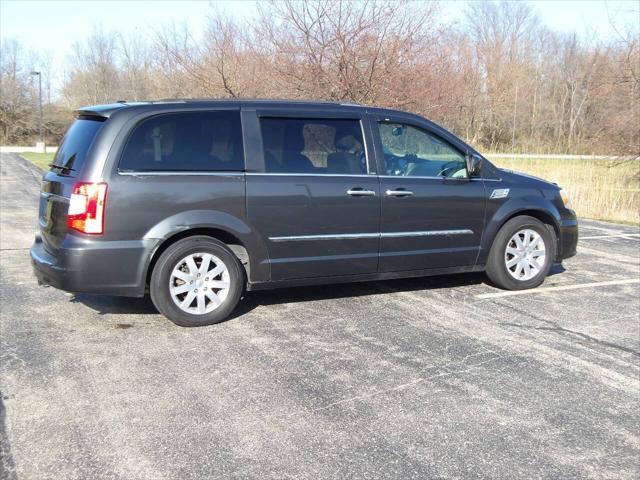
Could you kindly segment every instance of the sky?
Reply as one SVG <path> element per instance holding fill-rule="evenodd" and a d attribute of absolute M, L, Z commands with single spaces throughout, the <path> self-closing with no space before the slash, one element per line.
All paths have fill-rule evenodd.
<path fill-rule="evenodd" d="M 178 24 L 186 22 L 194 32 L 200 32 L 213 5 L 229 14 L 244 17 L 255 15 L 255 2 L 247 0 L 186 0 L 180 1 L 158 0 L 78 0 L 74 1 L 38 0 L 0 0 L 0 39 L 17 39 L 29 50 L 51 52 L 55 65 L 61 66 L 71 50 L 72 44 L 89 36 L 95 26 L 101 23 L 106 30 L 117 30 L 123 33 L 136 32 L 145 33 L 174 21 Z M 556 30 L 567 32 L 576 32 L 580 35 L 594 34 L 604 39 L 615 35 L 610 19 L 617 25 L 631 24 L 637 27 L 640 21 L 640 2 L 636 0 L 539 0 L 530 2 L 544 24 Z M 453 22 L 462 15 L 466 2 L 460 1 L 441 1 L 446 21 Z"/>

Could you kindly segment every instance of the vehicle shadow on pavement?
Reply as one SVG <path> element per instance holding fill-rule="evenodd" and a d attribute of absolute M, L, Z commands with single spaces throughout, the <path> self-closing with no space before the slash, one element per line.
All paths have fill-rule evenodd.
<path fill-rule="evenodd" d="M 271 305 L 343 298 L 353 298 L 399 291 L 414 291 L 457 287 L 478 284 L 485 281 L 483 274 L 474 273 L 453 275 L 399 279 L 395 280 L 334 284 L 285 288 L 269 290 L 246 292 L 242 300 L 234 311 L 225 321 L 239 317 L 262 305 Z M 79 293 L 72 296 L 70 301 L 80 303 L 97 312 L 101 315 L 110 314 L 159 315 L 149 296 L 141 298 L 86 294 Z"/>
<path fill-rule="evenodd" d="M 355 298 L 397 292 L 409 292 L 453 288 L 483 284 L 490 285 L 486 276 L 482 273 L 463 273 L 460 274 L 398 279 L 392 280 L 294 287 L 260 291 L 247 292 L 238 306 L 225 322 L 242 316 L 260 306 L 346 298 Z M 86 294 L 76 294 L 72 297 L 71 302 L 79 302 L 102 315 L 111 314 L 159 315 L 148 295 L 142 298 L 122 297 Z M 555 275 L 566 271 L 562 265 L 554 265 L 550 271 L 549 276 Z"/>
<path fill-rule="evenodd" d="M 100 315 L 109 314 L 135 314 L 144 315 L 148 314 L 157 315 L 159 314 L 148 295 L 142 298 L 132 297 L 123 297 L 103 295 L 83 294 L 74 294 L 70 301 L 73 303 L 80 303 L 95 311 Z"/>

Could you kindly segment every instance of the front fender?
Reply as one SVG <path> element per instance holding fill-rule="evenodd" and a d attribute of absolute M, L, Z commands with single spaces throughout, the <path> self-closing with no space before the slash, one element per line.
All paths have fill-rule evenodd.
<path fill-rule="evenodd" d="M 145 240 L 156 240 L 156 247 L 147 262 L 147 266 L 160 246 L 176 235 L 186 231 L 203 228 L 220 230 L 237 238 L 247 251 L 250 265 L 250 281 L 268 281 L 270 276 L 267 247 L 258 233 L 248 224 L 241 219 L 224 212 L 212 210 L 189 210 L 170 216 L 153 226 L 144 236 Z"/>
<path fill-rule="evenodd" d="M 561 216 L 555 205 L 548 199 L 542 196 L 528 195 L 528 196 L 509 198 L 499 205 L 492 205 L 490 199 L 487 206 L 487 219 L 484 230 L 477 265 L 485 265 L 492 244 L 499 230 L 508 220 L 517 215 L 522 214 L 532 214 L 537 217 L 542 218 L 551 223 L 554 227 L 556 235 L 559 231 Z"/>

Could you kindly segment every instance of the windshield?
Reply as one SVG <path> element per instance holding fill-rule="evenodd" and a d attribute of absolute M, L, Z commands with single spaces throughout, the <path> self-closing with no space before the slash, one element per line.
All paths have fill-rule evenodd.
<path fill-rule="evenodd" d="M 61 145 L 57 151 L 52 164 L 52 169 L 59 170 L 59 173 L 67 175 L 71 172 L 76 172 L 80 170 L 85 160 L 86 154 L 93 142 L 98 132 L 104 123 L 104 119 L 98 119 L 78 118 L 71 126 L 66 133 Z"/>

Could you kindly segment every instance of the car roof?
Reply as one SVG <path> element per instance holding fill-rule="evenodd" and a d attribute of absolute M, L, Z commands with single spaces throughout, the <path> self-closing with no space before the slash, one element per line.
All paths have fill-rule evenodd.
<path fill-rule="evenodd" d="M 315 100 L 268 99 L 235 99 L 168 99 L 148 101 L 119 101 L 115 103 L 82 107 L 76 110 L 76 116 L 96 116 L 108 118 L 117 111 L 142 108 L 146 110 L 153 109 L 154 106 L 164 110 L 173 106 L 177 109 L 187 106 L 197 108 L 218 107 L 278 108 L 305 109 L 316 108 L 324 110 L 360 110 L 365 109 L 370 111 L 387 112 L 408 113 L 383 108 L 364 106 L 356 103 Z"/>

